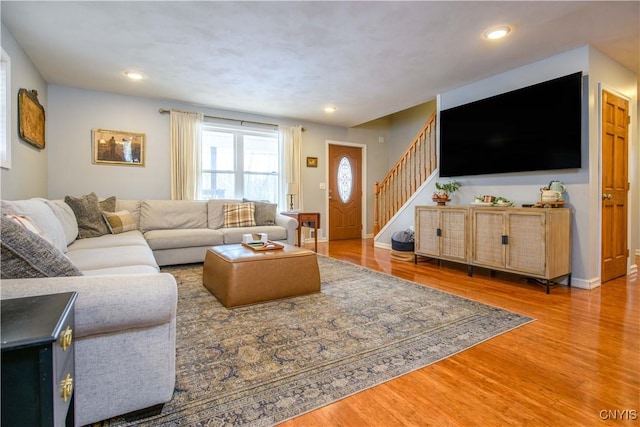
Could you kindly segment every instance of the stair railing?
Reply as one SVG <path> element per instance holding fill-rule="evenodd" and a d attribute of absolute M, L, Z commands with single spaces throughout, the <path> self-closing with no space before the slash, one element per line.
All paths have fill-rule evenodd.
<path fill-rule="evenodd" d="M 380 183 L 376 182 L 374 186 L 374 235 L 378 233 L 418 189 L 437 167 L 436 140 L 436 114 L 434 113 L 425 123 L 412 142 L 386 176 Z"/>

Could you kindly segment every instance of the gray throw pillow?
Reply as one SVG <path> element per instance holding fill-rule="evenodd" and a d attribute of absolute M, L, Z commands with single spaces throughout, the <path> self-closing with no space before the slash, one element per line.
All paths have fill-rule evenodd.
<path fill-rule="evenodd" d="M 65 201 L 72 209 L 76 217 L 78 224 L 78 238 L 98 237 L 103 235 L 110 234 L 108 226 L 102 215 L 102 211 L 113 212 L 115 209 L 115 197 L 111 197 L 99 203 L 98 198 L 94 192 L 79 197 L 71 196 L 65 196 Z"/>
<path fill-rule="evenodd" d="M 0 250 L 1 278 L 5 279 L 74 276 L 83 275 L 64 254 L 43 238 L 2 215 L 0 219 Z"/>
<path fill-rule="evenodd" d="M 255 220 L 257 226 L 275 225 L 276 214 L 277 210 L 277 204 L 263 201 L 254 201 L 246 199 L 243 199 L 243 202 L 253 202 L 254 204 L 255 210 L 254 214 Z"/>

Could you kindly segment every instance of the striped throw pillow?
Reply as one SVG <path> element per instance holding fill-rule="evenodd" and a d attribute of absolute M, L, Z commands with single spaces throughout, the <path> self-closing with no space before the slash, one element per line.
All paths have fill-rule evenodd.
<path fill-rule="evenodd" d="M 126 210 L 116 212 L 112 212 L 102 211 L 102 215 L 106 221 L 110 231 L 113 234 L 117 234 L 128 231 L 136 230 L 137 228 L 134 217 L 130 212 Z"/>

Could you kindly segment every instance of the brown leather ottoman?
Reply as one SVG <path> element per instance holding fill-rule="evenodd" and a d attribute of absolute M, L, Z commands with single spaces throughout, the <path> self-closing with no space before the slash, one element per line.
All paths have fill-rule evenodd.
<path fill-rule="evenodd" d="M 310 250 L 286 244 L 283 249 L 263 251 L 255 251 L 240 244 L 214 246 L 208 249 L 205 258 L 203 272 L 203 285 L 227 308 L 317 292 L 320 292 L 320 278 L 316 254 Z"/>

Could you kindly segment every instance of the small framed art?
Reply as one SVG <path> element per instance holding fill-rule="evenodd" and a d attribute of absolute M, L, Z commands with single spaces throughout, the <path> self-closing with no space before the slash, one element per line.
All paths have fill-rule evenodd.
<path fill-rule="evenodd" d="M 100 164 L 125 165 L 138 166 L 144 166 L 145 152 L 145 134 L 125 131 L 110 130 L 102 129 L 92 129 L 92 138 L 93 164 Z"/>
<path fill-rule="evenodd" d="M 39 102 L 37 96 L 38 94 L 36 90 L 29 90 L 22 88 L 18 92 L 18 109 L 19 135 L 21 139 L 40 149 L 45 149 L 45 112 L 43 107 Z"/>
<path fill-rule="evenodd" d="M 307 157 L 306 160 L 306 166 L 309 167 L 318 167 L 318 158 L 316 157 Z"/>

